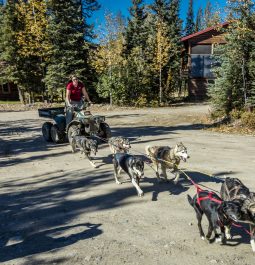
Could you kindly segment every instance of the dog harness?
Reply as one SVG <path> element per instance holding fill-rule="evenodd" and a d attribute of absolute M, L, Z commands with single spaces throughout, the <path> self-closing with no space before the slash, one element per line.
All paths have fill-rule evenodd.
<path fill-rule="evenodd" d="M 213 192 L 209 192 L 208 195 L 208 196 L 203 197 L 199 197 L 199 193 L 202 191 L 205 191 L 203 190 L 202 189 L 198 187 L 197 190 L 197 201 L 200 207 L 201 207 L 200 201 L 201 202 L 203 200 L 208 200 L 208 199 L 217 203 L 220 204 L 222 203 L 222 200 L 217 199 L 212 196 L 214 194 Z"/>

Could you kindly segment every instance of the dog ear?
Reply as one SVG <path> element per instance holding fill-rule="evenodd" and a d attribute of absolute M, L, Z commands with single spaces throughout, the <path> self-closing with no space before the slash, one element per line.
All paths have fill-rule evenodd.
<path fill-rule="evenodd" d="M 179 144 L 177 143 L 174 148 L 174 151 L 177 152 L 178 150 Z"/>

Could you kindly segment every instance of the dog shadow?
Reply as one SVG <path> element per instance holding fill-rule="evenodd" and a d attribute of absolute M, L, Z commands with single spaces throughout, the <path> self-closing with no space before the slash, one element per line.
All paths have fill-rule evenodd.
<path fill-rule="evenodd" d="M 245 226 L 244 225 L 242 230 L 242 228 L 238 228 L 233 226 L 231 228 L 231 233 L 232 237 L 231 239 L 227 239 L 226 242 L 222 243 L 222 245 L 229 247 L 235 247 L 241 244 L 250 244 L 250 238 L 248 234 L 244 229 L 249 230 L 249 228 L 247 227 L 245 227 L 249 225 L 245 225 Z M 209 240 L 208 243 L 213 244 L 211 243 L 215 243 L 215 237 Z"/>
<path fill-rule="evenodd" d="M 242 226 L 241 228 L 233 226 L 231 227 L 231 231 L 232 239 L 228 240 L 225 245 L 230 246 L 230 247 L 235 246 L 241 244 L 250 244 L 250 235 L 245 231 L 249 231 L 249 225 L 245 224 L 241 224 Z"/>
<path fill-rule="evenodd" d="M 97 168 L 100 168 L 107 164 L 112 164 L 113 155 L 111 154 L 107 155 L 109 156 L 104 156 L 100 157 L 96 156 L 93 158 L 93 162 L 96 162 Z M 101 164 L 98 164 L 99 163 Z"/>
<path fill-rule="evenodd" d="M 180 177 L 177 185 L 180 185 L 189 186 L 193 185 L 192 181 L 197 184 L 199 184 L 202 186 L 204 185 L 200 183 L 222 183 L 225 181 L 225 177 L 218 176 L 214 175 L 215 176 L 207 175 L 207 174 L 195 171 L 182 170 L 184 171 L 180 173 Z M 210 186 L 205 188 L 209 188 L 210 190 Z"/>
<path fill-rule="evenodd" d="M 180 185 L 175 185 L 173 181 L 171 180 L 166 181 L 162 179 L 162 182 L 159 182 L 156 177 L 151 178 L 149 177 L 144 177 L 143 182 L 150 183 L 152 184 L 152 186 L 143 188 L 143 191 L 146 193 L 152 193 L 152 201 L 157 201 L 158 199 L 159 194 L 163 192 L 169 192 L 169 195 L 174 195 L 176 196 L 188 190 L 188 188 Z"/>

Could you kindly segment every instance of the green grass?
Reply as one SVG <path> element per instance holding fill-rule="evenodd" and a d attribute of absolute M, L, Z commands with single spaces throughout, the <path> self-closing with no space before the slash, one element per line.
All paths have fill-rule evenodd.
<path fill-rule="evenodd" d="M 20 101 L 6 101 L 0 100 L 0 104 L 21 104 Z"/>

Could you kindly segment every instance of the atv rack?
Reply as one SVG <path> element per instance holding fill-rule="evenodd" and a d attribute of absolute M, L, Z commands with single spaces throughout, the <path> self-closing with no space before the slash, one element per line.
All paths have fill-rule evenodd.
<path fill-rule="evenodd" d="M 58 108 L 54 107 L 56 108 L 46 108 L 38 109 L 39 117 L 49 118 L 53 118 L 57 115 L 61 114 L 65 114 L 65 107 L 56 107 Z"/>

